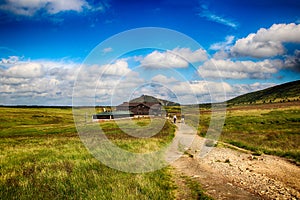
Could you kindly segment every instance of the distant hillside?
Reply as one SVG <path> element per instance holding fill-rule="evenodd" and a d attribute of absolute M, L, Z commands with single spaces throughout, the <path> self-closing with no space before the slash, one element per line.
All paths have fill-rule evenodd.
<path fill-rule="evenodd" d="M 300 99 L 300 80 L 296 81 L 295 81 L 275 86 L 262 90 L 245 94 L 232 99 L 228 101 L 227 100 L 228 105 L 239 104 L 243 104 L 264 103 L 282 102 L 295 101 L 299 101 Z"/>
<path fill-rule="evenodd" d="M 152 96 L 144 95 L 142 95 L 142 96 L 132 100 L 130 100 L 131 103 L 135 103 L 148 102 L 159 102 L 164 106 L 179 106 L 180 104 L 170 101 L 156 98 Z"/>

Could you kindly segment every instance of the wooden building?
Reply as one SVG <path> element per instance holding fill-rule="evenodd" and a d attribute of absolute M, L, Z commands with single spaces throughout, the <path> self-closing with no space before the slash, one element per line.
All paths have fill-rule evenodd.
<path fill-rule="evenodd" d="M 116 110 L 111 112 L 103 112 L 93 115 L 93 120 L 103 120 L 112 119 L 125 118 L 137 116 L 146 116 L 150 115 L 155 116 L 161 116 L 162 112 L 161 108 L 162 106 L 160 102 L 142 102 L 138 103 L 134 102 L 125 102 L 121 104 L 117 106 L 116 105 Z"/>
<path fill-rule="evenodd" d="M 161 105 L 160 103 L 152 102 L 151 103 L 149 102 L 137 103 L 125 102 L 116 107 L 117 112 L 118 111 L 125 111 L 133 113 L 133 115 L 153 115 L 157 116 L 161 115 Z"/>

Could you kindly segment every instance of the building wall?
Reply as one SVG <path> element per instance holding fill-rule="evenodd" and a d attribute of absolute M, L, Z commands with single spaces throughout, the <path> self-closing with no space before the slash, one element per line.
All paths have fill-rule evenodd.
<path fill-rule="evenodd" d="M 133 113 L 135 115 L 147 115 L 151 114 L 156 115 L 160 115 L 161 113 L 161 107 L 157 105 L 151 108 L 147 105 L 140 103 L 142 104 L 140 104 L 133 106 L 117 106 L 116 109 L 118 111 L 129 111 Z M 151 113 L 148 112 L 152 111 L 151 112 Z"/>

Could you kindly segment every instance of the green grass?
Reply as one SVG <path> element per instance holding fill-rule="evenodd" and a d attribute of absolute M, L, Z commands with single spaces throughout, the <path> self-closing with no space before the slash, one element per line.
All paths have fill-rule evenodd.
<path fill-rule="evenodd" d="M 102 164 L 92 156 L 82 143 L 77 134 L 74 126 L 72 113 L 71 109 L 49 108 L 7 108 L 1 107 L 0 113 L 0 199 L 174 199 L 175 186 L 172 180 L 172 171 L 168 167 L 152 172 L 140 174 L 134 174 L 117 171 Z M 174 128 L 170 123 L 166 123 L 163 127 L 162 131 L 152 138 L 139 139 L 125 136 L 111 121 L 103 124 L 107 128 L 106 133 L 112 141 L 118 144 L 128 150 L 145 152 L 150 151 L 168 143 L 173 138 Z M 148 121 L 139 121 L 138 126 L 143 127 L 148 125 Z"/>
<path fill-rule="evenodd" d="M 170 181 L 170 170 L 166 168 L 155 172 L 143 174 L 130 174 L 114 170 L 103 165 L 97 160 L 93 158 L 81 143 L 76 137 L 72 138 L 64 138 L 48 140 L 39 139 L 29 142 L 22 142 L 18 145 L 14 145 L 14 148 L 10 148 L 5 149 L 5 154 L 1 156 L 1 178 L 0 185 L 1 197 L 4 199 L 159 199 L 157 198 L 167 199 L 172 198 L 172 191 L 174 187 Z"/>
<path fill-rule="evenodd" d="M 1 129 L 0 137 L 28 136 L 37 136 L 53 134 L 59 134 L 64 133 L 64 134 L 77 132 L 74 126 L 72 111 L 71 108 L 14 108 L 10 108 L 0 107 L 0 131 Z"/>
<path fill-rule="evenodd" d="M 172 113 L 173 114 L 180 113 L 181 109 L 181 107 L 179 106 L 165 106 L 164 108 L 167 113 Z"/>
<path fill-rule="evenodd" d="M 281 108 L 276 107 L 265 109 L 260 109 L 255 106 L 249 107 L 245 109 L 242 107 L 232 107 L 228 109 L 223 129 L 219 139 L 224 142 L 252 151 L 256 154 L 264 153 L 288 158 L 300 163 L 300 107 L 287 105 L 286 107 L 282 106 Z M 201 112 L 200 116 L 200 120 L 198 128 L 198 134 L 201 136 L 205 136 L 209 126 L 211 116 L 211 112 Z M 193 121 L 196 121 L 197 117 L 196 115 L 190 117 L 188 123 L 193 124 Z"/>
<path fill-rule="evenodd" d="M 190 190 L 191 192 L 191 199 L 204 200 L 212 200 L 214 199 L 208 196 L 204 193 L 202 188 L 197 181 L 196 181 L 189 177 L 185 176 L 182 178 L 184 178 L 187 186 Z"/>
<path fill-rule="evenodd" d="M 167 120 L 165 124 L 164 121 L 158 118 L 159 119 L 153 119 L 151 123 L 148 119 L 133 120 L 130 124 L 128 121 L 118 121 L 118 123 L 113 121 L 105 122 L 101 122 L 100 125 L 107 137 L 117 145 L 123 149 L 136 153 L 144 153 L 156 151 L 160 149 L 170 143 L 173 139 L 175 130 L 175 126 L 168 121 Z M 151 137 L 142 137 L 148 135 L 148 133 L 153 133 L 151 132 L 158 133 Z M 131 132 L 135 132 L 135 136 L 140 136 L 136 137 L 126 134 Z M 122 127 L 122 129 L 119 128 Z"/>

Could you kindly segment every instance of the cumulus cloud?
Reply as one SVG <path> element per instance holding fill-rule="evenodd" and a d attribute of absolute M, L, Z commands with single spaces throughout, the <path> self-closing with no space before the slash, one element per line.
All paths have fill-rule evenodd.
<path fill-rule="evenodd" d="M 199 103 L 222 102 L 247 93 L 256 91 L 277 85 L 273 83 L 261 83 L 257 82 L 250 84 L 230 84 L 226 82 L 205 81 L 201 80 L 202 81 L 195 81 L 187 83 L 181 83 L 178 87 L 174 88 L 175 94 L 181 96 L 185 96 L 188 98 L 184 98 L 184 103 L 193 104 L 192 100 L 196 97 L 198 103 Z M 188 86 L 192 90 L 188 92 L 185 92 L 182 90 Z M 183 87 L 180 89 L 178 88 Z"/>
<path fill-rule="evenodd" d="M 104 105 L 110 105 L 111 101 L 115 105 L 134 97 L 143 94 L 148 94 L 184 104 L 215 102 L 219 102 L 245 93 L 264 88 L 270 85 L 258 83 L 252 84 L 239 84 L 231 85 L 225 82 L 207 81 L 200 80 L 196 81 L 191 81 L 161 74 L 157 74 L 149 80 L 145 80 L 138 73 L 131 70 L 128 66 L 127 60 L 121 59 L 109 65 L 81 65 L 77 63 L 62 61 L 51 61 L 43 60 L 27 62 L 20 61 L 5 68 L 1 69 L 0 86 L 0 104 L 7 104 L 68 105 L 72 105 L 72 97 L 76 99 L 75 105 L 93 105 L 94 103 Z M 225 71 L 225 65 L 232 64 L 231 68 L 228 72 L 239 70 L 242 64 L 227 60 L 224 66 L 221 70 Z M 262 69 L 253 67 L 255 69 L 246 69 L 245 72 L 254 73 Z M 270 61 L 266 60 L 260 67 L 268 67 Z M 73 94 L 74 84 L 76 85 L 76 92 Z M 250 64 L 243 63 L 246 67 Z"/>
<path fill-rule="evenodd" d="M 176 48 L 172 50 L 168 50 L 164 52 L 160 52 L 156 50 L 149 54 L 143 58 L 139 58 L 139 60 L 142 66 L 149 68 L 184 68 L 188 67 L 190 61 L 190 63 L 191 63 L 203 61 L 207 59 L 207 54 L 205 50 L 201 49 L 194 51 L 188 48 Z"/>
<path fill-rule="evenodd" d="M 270 57 L 278 55 L 282 55 L 285 51 L 285 49 L 281 42 L 277 41 L 270 41 L 272 40 L 266 41 L 259 41 L 255 39 L 256 34 L 250 34 L 245 38 L 237 40 L 237 41 L 233 47 L 232 47 L 231 51 L 233 54 L 245 56 L 250 56 L 259 58 L 262 57 Z"/>
<path fill-rule="evenodd" d="M 95 102 L 101 104 L 110 105 L 112 98 L 110 97 L 114 97 L 114 101 L 122 102 L 122 98 L 129 92 L 137 86 L 137 84 L 140 80 L 137 73 L 129 69 L 127 61 L 124 59 L 120 59 L 111 64 L 99 65 L 85 65 L 81 67 L 76 80 L 73 96 L 73 101 L 74 105 L 93 105 Z"/>
<path fill-rule="evenodd" d="M 6 70 L 5 75 L 9 77 L 14 77 L 29 78 L 40 77 L 44 75 L 44 70 L 42 64 L 38 63 L 23 63 L 21 64 L 17 64 L 11 67 Z"/>
<path fill-rule="evenodd" d="M 17 63 L 20 59 L 20 57 L 16 56 L 10 56 L 7 58 L 1 58 L 1 62 L 0 63 L 3 64 L 12 64 Z"/>
<path fill-rule="evenodd" d="M 229 35 L 231 36 L 226 36 L 225 41 L 215 43 L 210 46 L 209 49 L 217 51 L 213 56 L 213 58 L 218 59 L 226 59 L 230 57 L 230 49 L 232 46 L 233 42 L 235 38 L 235 36 Z"/>
<path fill-rule="evenodd" d="M 294 55 L 287 56 L 284 62 L 284 67 L 288 69 L 290 69 L 294 71 L 300 72 L 300 50 L 295 50 L 294 53 Z"/>
<path fill-rule="evenodd" d="M 121 79 L 115 80 L 114 83 L 111 83 L 111 80 L 107 80 L 108 86 L 107 84 L 106 91 L 104 92 L 110 91 L 106 96 L 110 97 L 110 98 L 112 105 L 117 105 L 123 102 L 129 101 L 132 97 L 132 96 L 136 91 L 139 95 L 138 96 L 142 94 L 146 94 L 146 92 L 142 90 L 146 88 L 145 87 L 141 87 L 147 82 L 145 80 L 140 77 L 136 76 L 130 76 L 132 75 L 130 72 L 129 74 Z M 102 93 L 98 92 L 99 96 L 99 99 L 101 99 L 106 95 L 99 95 Z M 99 87 L 99 89 L 103 88 L 104 87 Z"/>
<path fill-rule="evenodd" d="M 105 75 L 114 76 L 122 76 L 127 74 L 131 72 L 131 71 L 128 66 L 128 63 L 123 59 L 119 60 L 118 59 L 115 63 L 111 64 L 104 65 L 100 67 L 100 72 L 102 76 L 107 76 Z"/>
<path fill-rule="evenodd" d="M 144 58 L 140 61 L 142 66 L 149 68 L 183 68 L 188 67 L 188 62 L 179 56 L 169 51 L 165 52 L 153 51 L 153 52 L 149 54 Z"/>
<path fill-rule="evenodd" d="M 219 82 L 207 81 L 201 80 L 203 81 L 195 81 L 191 82 L 191 87 L 192 87 L 194 92 L 199 95 L 204 94 L 220 93 L 224 93 L 231 92 L 232 90 L 231 86 L 228 83 L 224 82 Z"/>
<path fill-rule="evenodd" d="M 46 7 L 45 7 L 49 14 L 54 14 L 65 11 L 73 11 L 80 12 L 82 11 L 84 7 L 88 7 L 88 3 L 84 0 L 70 0 L 66 1 L 56 0 L 48 0 Z"/>
<path fill-rule="evenodd" d="M 11 12 L 17 15 L 29 16 L 33 16 L 34 15 L 39 11 L 44 10 L 49 14 L 56 14 L 60 12 L 69 11 L 82 12 L 84 8 L 85 9 L 92 9 L 92 8 L 88 3 L 86 0 L 69 0 L 65 1 L 61 0 L 6 0 L 4 4 L 3 3 L 0 5 L 0 9 L 3 10 Z"/>
<path fill-rule="evenodd" d="M 257 33 L 256 36 L 256 40 L 261 41 L 267 41 L 269 40 L 283 42 L 300 42 L 300 24 L 291 23 L 289 24 L 274 24 L 268 29 L 261 28 Z"/>
<path fill-rule="evenodd" d="M 158 95 L 180 103 L 183 104 L 191 104 L 200 103 L 215 102 L 226 101 L 226 93 L 232 91 L 231 86 L 227 83 L 223 82 L 209 81 L 201 80 L 193 81 L 183 80 L 179 80 L 173 77 L 169 77 L 159 74 L 161 75 L 154 76 L 152 80 L 159 83 L 158 89 L 156 91 L 156 95 Z"/>
<path fill-rule="evenodd" d="M 262 28 L 257 31 L 257 33 L 250 33 L 247 37 L 237 40 L 235 44 L 231 49 L 231 52 L 236 55 L 256 57 L 258 58 L 265 57 L 271 57 L 284 54 L 286 50 L 285 49 L 283 44 L 289 42 L 296 43 L 300 43 L 300 24 L 289 23 L 291 24 L 274 24 L 268 29 Z"/>
<path fill-rule="evenodd" d="M 207 61 L 197 69 L 200 75 L 205 78 L 214 78 L 237 79 L 244 79 L 249 78 L 260 79 L 264 79 L 268 78 L 274 74 L 278 72 L 278 70 L 282 68 L 283 64 L 281 60 L 271 60 L 267 59 L 262 61 L 257 62 L 249 61 L 233 61 L 229 59 L 223 60 L 212 59 Z"/>
<path fill-rule="evenodd" d="M 241 95 L 252 92 L 265 89 L 277 85 L 274 83 L 264 83 L 254 82 L 256 83 L 248 84 L 232 84 L 231 86 L 232 90 L 229 92 L 227 92 L 227 100 L 228 100 Z"/>
<path fill-rule="evenodd" d="M 1 76 L 0 79 L 0 104 L 32 104 L 43 105 L 47 104 L 52 105 L 71 105 L 72 101 L 73 87 L 76 82 L 79 85 L 77 93 L 82 96 L 86 95 L 87 96 L 94 95 L 94 102 L 96 87 L 100 93 L 96 93 L 101 97 L 97 101 L 103 101 L 105 94 L 112 94 L 113 90 L 120 78 L 125 75 L 128 80 L 127 89 L 129 88 L 134 79 L 133 77 L 131 82 L 128 78 L 137 75 L 131 72 L 126 61 L 124 60 L 118 60 L 110 65 L 90 65 L 92 66 L 82 65 L 68 61 L 60 61 L 36 60 L 34 61 L 19 61 L 13 64 L 6 64 L 4 68 L 0 69 Z M 76 78 L 79 73 L 81 78 Z M 121 85 L 124 89 L 125 84 Z"/>
<path fill-rule="evenodd" d="M 222 102 L 226 100 L 226 93 L 232 91 L 231 87 L 228 83 L 224 82 L 220 82 L 210 81 L 198 80 L 200 81 L 191 81 L 179 82 L 176 84 L 169 85 L 170 90 L 173 91 L 176 96 L 183 101 L 180 103 L 187 104 L 201 103 L 216 102 Z"/>
<path fill-rule="evenodd" d="M 226 36 L 225 41 L 212 44 L 210 47 L 210 49 L 215 50 L 225 50 L 229 49 L 233 42 L 235 38 L 234 36 L 230 35 L 231 36 Z"/>
<path fill-rule="evenodd" d="M 28 62 L 20 61 L 14 64 L 6 65 L 6 68 L 2 69 L 0 81 L 0 104 L 25 104 L 32 105 L 30 104 L 45 105 L 71 105 L 72 89 L 77 71 L 79 68 L 79 64 L 69 63 L 60 61 L 56 62 L 50 61 L 40 61 L 34 61 Z"/>
<path fill-rule="evenodd" d="M 178 55 L 184 59 L 185 59 L 191 63 L 200 62 L 206 60 L 207 60 L 208 56 L 206 51 L 203 49 L 201 49 L 201 48 L 194 51 L 193 51 L 189 48 L 176 48 L 171 51 L 171 52 Z"/>
<path fill-rule="evenodd" d="M 177 84 L 175 83 L 179 81 L 175 78 L 173 77 L 167 77 L 161 74 L 157 75 L 152 78 L 152 81 L 163 84 Z"/>

